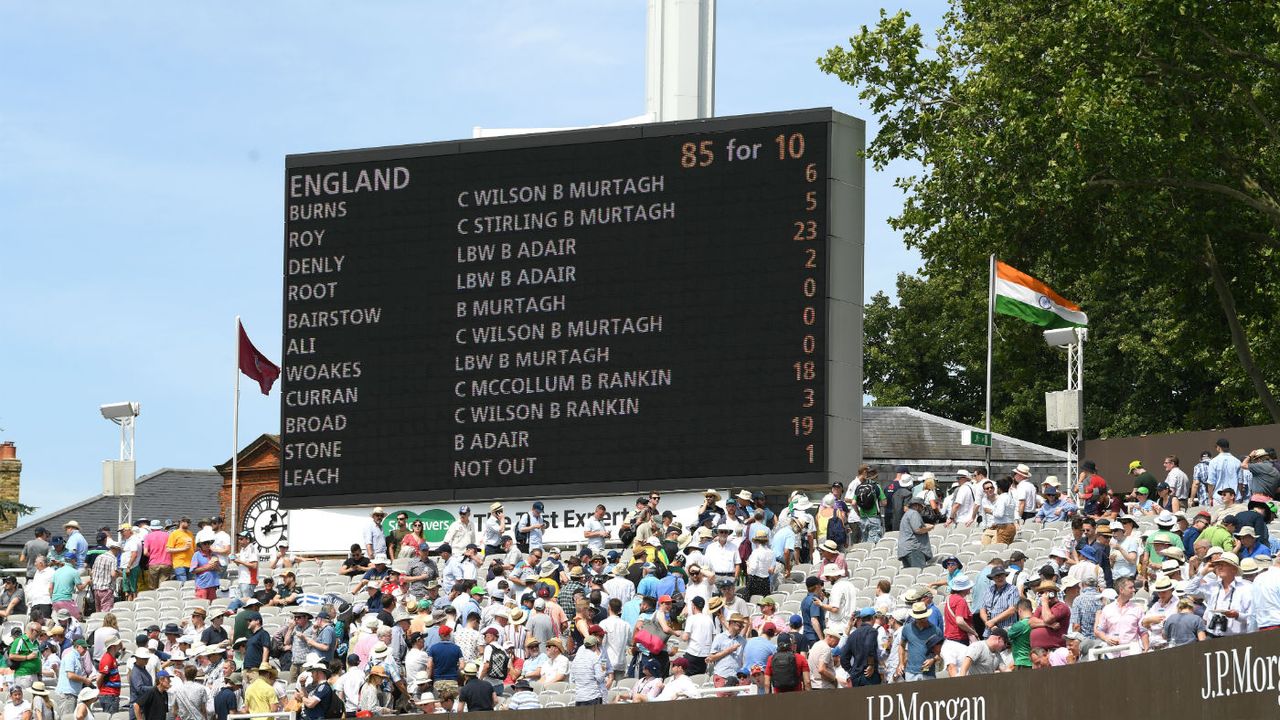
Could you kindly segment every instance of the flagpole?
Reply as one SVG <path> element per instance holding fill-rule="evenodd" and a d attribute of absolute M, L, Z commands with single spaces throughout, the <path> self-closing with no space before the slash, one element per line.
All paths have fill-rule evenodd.
<path fill-rule="evenodd" d="M 989 273 L 986 371 L 985 417 L 985 432 L 988 438 L 988 443 L 985 449 L 985 466 L 988 478 L 991 478 L 991 452 L 992 448 L 991 431 L 991 418 L 992 356 L 995 296 L 994 284 L 996 273 L 996 256 L 993 252 L 990 256 Z"/>
<path fill-rule="evenodd" d="M 240 368 L 240 344 L 241 322 L 238 314 L 235 319 L 236 331 L 235 341 L 236 357 L 234 375 L 233 412 L 233 440 L 231 490 L 231 507 L 229 513 L 229 522 L 232 552 L 236 548 L 238 504 L 238 431 Z"/>

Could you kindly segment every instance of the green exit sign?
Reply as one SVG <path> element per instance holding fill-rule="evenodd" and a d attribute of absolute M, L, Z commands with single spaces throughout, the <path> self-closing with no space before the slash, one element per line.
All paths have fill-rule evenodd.
<path fill-rule="evenodd" d="M 962 430 L 961 444 L 967 446 L 969 445 L 991 447 L 991 434 L 986 432 L 974 430 Z"/>

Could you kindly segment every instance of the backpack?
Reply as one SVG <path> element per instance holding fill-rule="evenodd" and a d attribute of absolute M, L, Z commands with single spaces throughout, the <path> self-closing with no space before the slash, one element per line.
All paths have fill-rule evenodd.
<path fill-rule="evenodd" d="M 854 491 L 854 499 L 857 509 L 862 512 L 870 512 L 876 509 L 878 505 L 878 494 L 876 486 L 871 481 L 864 480 Z"/>
<path fill-rule="evenodd" d="M 331 687 L 328 701 L 323 714 L 323 718 L 340 718 L 344 717 L 344 702 L 337 690 Z"/>
<path fill-rule="evenodd" d="M 489 679 L 498 680 L 505 680 L 508 673 L 509 657 L 504 651 L 493 645 L 489 658 Z"/>
<path fill-rule="evenodd" d="M 524 513 L 517 521 L 514 528 L 514 539 L 517 546 L 521 553 L 529 553 L 529 547 L 528 542 L 529 536 L 529 532 L 520 530 L 523 525 L 526 529 L 531 522 L 531 517 L 529 513 Z"/>
<path fill-rule="evenodd" d="M 847 531 L 839 516 L 833 513 L 827 522 L 826 531 L 826 537 L 838 546 L 843 547 L 847 540 Z"/>
<path fill-rule="evenodd" d="M 800 684 L 798 665 L 795 651 L 778 651 L 771 660 L 771 672 L 772 684 L 777 690 L 788 691 L 795 690 Z"/>

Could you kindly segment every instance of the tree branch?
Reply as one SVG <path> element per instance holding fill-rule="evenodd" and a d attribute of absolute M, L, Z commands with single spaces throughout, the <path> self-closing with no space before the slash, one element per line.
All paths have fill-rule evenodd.
<path fill-rule="evenodd" d="M 1239 50 L 1225 43 L 1197 22 L 1196 26 L 1197 31 L 1226 56 L 1253 61 L 1276 70 L 1280 70 L 1280 63 L 1260 55 Z"/>
<path fill-rule="evenodd" d="M 1280 406 L 1272 394 L 1254 360 L 1249 344 L 1248 338 L 1243 329 L 1230 287 L 1218 264 L 1210 237 L 1206 234 L 1204 245 L 1204 261 L 1210 272 L 1214 287 L 1227 323 L 1234 347 L 1244 372 L 1251 382 L 1259 399 L 1274 422 L 1280 422 Z"/>
<path fill-rule="evenodd" d="M 1144 187 L 1157 187 L 1201 190 L 1229 197 L 1265 214 L 1275 226 L 1280 227 L 1280 206 L 1266 197 L 1260 199 L 1236 188 L 1224 184 L 1192 179 L 1168 178 L 1158 178 L 1138 180 L 1122 180 L 1111 178 L 1090 179 L 1084 183 L 1085 187 L 1112 187 L 1121 188 Z"/>

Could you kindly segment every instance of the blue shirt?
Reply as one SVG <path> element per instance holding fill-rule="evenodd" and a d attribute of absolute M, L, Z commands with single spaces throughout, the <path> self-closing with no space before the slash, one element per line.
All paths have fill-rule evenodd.
<path fill-rule="evenodd" d="M 747 640 L 742 658 L 742 669 L 749 671 L 752 666 L 759 665 L 764 668 L 769 660 L 777 651 L 776 646 L 769 640 L 762 636 L 757 636 Z"/>
<path fill-rule="evenodd" d="M 229 714 L 235 713 L 238 706 L 236 692 L 229 687 L 224 686 L 217 694 L 214 699 L 214 715 L 217 720 L 226 720 Z"/>
<path fill-rule="evenodd" d="M 67 538 L 65 549 L 70 552 L 74 552 L 76 557 L 76 564 L 78 568 L 83 568 L 85 564 L 85 559 L 88 548 L 87 542 L 81 533 L 76 529 Z"/>
<path fill-rule="evenodd" d="M 922 629 L 917 626 L 915 620 L 903 627 L 903 641 L 907 649 L 907 663 L 905 671 L 909 673 L 921 674 L 923 663 L 932 647 L 941 643 L 944 639 L 943 632 L 931 624 Z M 936 670 L 935 666 L 931 671 L 924 674 L 933 675 Z"/>
<path fill-rule="evenodd" d="M 646 596 L 657 597 L 656 589 L 659 583 L 658 579 L 654 575 L 650 574 L 644 577 L 638 584 L 636 590 L 637 595 L 642 596 Z"/>
<path fill-rule="evenodd" d="M 456 643 L 442 641 L 437 643 L 427 652 L 432 661 L 432 676 L 434 680 L 457 680 L 459 672 L 459 661 L 462 656 L 462 651 Z"/>
<path fill-rule="evenodd" d="M 628 602 L 624 603 L 621 612 L 621 618 L 633 627 L 639 618 L 641 605 L 641 595 L 636 594 Z"/>
<path fill-rule="evenodd" d="M 666 576 L 658 581 L 655 591 L 655 596 L 660 597 L 663 595 L 673 595 L 677 592 L 683 592 L 686 586 L 680 576 L 674 573 L 669 572 Z"/>
<path fill-rule="evenodd" d="M 195 587 L 199 589 L 215 588 L 219 586 L 219 578 L 217 572 L 210 570 L 195 575 Z M 197 550 L 193 555 L 190 570 L 194 570 L 209 563 L 212 558 Z"/>
<path fill-rule="evenodd" d="M 1237 496 L 1239 496 L 1239 479 L 1240 461 L 1229 452 L 1223 451 L 1210 460 L 1208 470 L 1208 484 L 1212 485 L 1215 493 L 1224 488 L 1230 488 L 1237 489 Z"/>
<path fill-rule="evenodd" d="M 815 604 L 816 598 L 811 592 L 804 599 L 801 604 L 800 613 L 803 620 L 802 632 L 805 638 L 812 642 L 818 639 L 818 632 L 813 626 L 812 619 L 817 617 L 820 630 L 825 628 L 825 618 L 822 609 Z"/>
<path fill-rule="evenodd" d="M 742 667 L 745 648 L 745 638 L 741 635 L 731 636 L 726 632 L 722 632 L 714 638 L 711 647 L 710 654 L 719 653 L 737 644 L 737 648 L 715 662 L 713 675 L 728 678 L 736 678 L 738 670 Z"/>
<path fill-rule="evenodd" d="M 1073 513 L 1077 512 L 1079 508 L 1073 503 L 1060 497 L 1056 502 L 1043 504 L 1037 513 L 1036 520 L 1043 522 L 1055 522 L 1065 520 Z"/>
<path fill-rule="evenodd" d="M 62 694 L 77 695 L 83 688 L 83 683 L 71 680 L 68 674 L 73 673 L 87 678 L 91 673 L 84 666 L 79 652 L 74 648 L 69 648 L 62 653 L 57 680 L 56 691 Z"/>
<path fill-rule="evenodd" d="M 770 546 L 774 554 L 776 560 L 780 562 L 784 560 L 785 551 L 789 549 L 793 551 L 796 549 L 796 535 L 789 522 L 779 529 L 778 529 L 770 541 Z"/>

